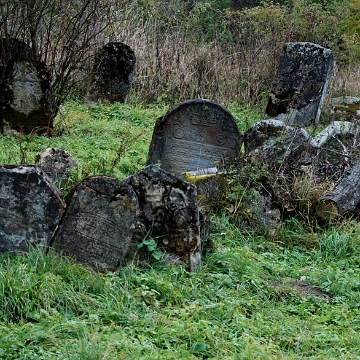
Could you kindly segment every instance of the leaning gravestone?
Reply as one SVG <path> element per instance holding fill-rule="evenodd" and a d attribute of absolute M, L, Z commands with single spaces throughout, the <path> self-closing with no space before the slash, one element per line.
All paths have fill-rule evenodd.
<path fill-rule="evenodd" d="M 85 101 L 86 104 L 96 104 L 97 102 L 110 103 L 119 102 L 123 103 L 126 101 L 127 95 L 131 86 L 136 62 L 134 51 L 128 46 L 119 42 L 111 42 L 107 44 L 96 54 L 88 91 Z"/>
<path fill-rule="evenodd" d="M 158 119 L 155 125 L 147 162 L 149 164 L 159 164 L 160 167 L 174 174 L 181 174 L 188 172 L 214 168 L 219 163 L 224 162 L 226 158 L 231 158 L 239 155 L 242 143 L 242 135 L 239 131 L 235 119 L 227 109 L 213 101 L 203 99 L 184 101 L 183 102 L 167 112 L 164 116 Z"/>
<path fill-rule="evenodd" d="M 10 60 L 3 64 L 2 71 L 4 75 L 3 79 L 0 85 L 0 101 L 1 115 L 0 123 L 1 127 L 0 131 L 4 131 L 9 132 L 14 131 L 25 133 L 29 133 L 37 129 L 48 130 L 53 127 L 54 111 L 52 104 L 52 95 L 50 81 L 50 75 L 45 63 L 30 59 L 17 59 L 15 60 Z"/>
<path fill-rule="evenodd" d="M 136 195 L 130 187 L 117 179 L 103 176 L 96 176 L 83 180 L 72 192 L 67 210 L 55 238 L 55 250 L 62 254 L 74 256 L 78 262 L 86 264 L 99 271 L 116 270 L 120 267 L 127 253 L 137 219 L 138 203 Z"/>
<path fill-rule="evenodd" d="M 7 166 L 1 165 L 0 171 L 0 252 L 19 252 L 28 251 L 30 246 L 40 246 L 47 248 L 55 232 L 66 206 L 57 188 L 53 186 L 49 178 L 35 166 Z"/>
<path fill-rule="evenodd" d="M 137 252 L 136 245 L 151 237 L 156 240 L 158 249 L 163 251 L 189 266 L 191 271 L 195 271 L 199 268 L 201 260 L 199 215 L 196 186 L 189 183 L 153 165 L 149 165 L 139 172 L 124 180 L 128 184 L 131 186 L 138 196 L 140 209 L 138 227 L 133 239 L 129 254 Z"/>
<path fill-rule="evenodd" d="M 317 123 L 319 121 L 321 109 L 331 73 L 333 67 L 334 59 L 332 51 L 312 43 L 303 42 L 299 43 L 290 43 L 286 44 L 285 48 L 278 67 L 266 110 L 267 117 L 283 120 L 291 125 L 303 127 L 308 125 L 313 122 Z"/>

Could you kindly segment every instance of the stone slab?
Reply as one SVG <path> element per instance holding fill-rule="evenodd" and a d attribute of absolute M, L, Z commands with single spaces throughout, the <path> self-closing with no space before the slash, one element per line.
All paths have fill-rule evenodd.
<path fill-rule="evenodd" d="M 222 163 L 227 158 L 239 156 L 242 142 L 242 135 L 238 129 L 236 121 L 229 111 L 219 104 L 210 100 L 202 99 L 196 99 L 183 102 L 170 110 L 162 117 L 158 119 L 155 125 L 149 152 L 147 164 L 158 164 L 162 169 L 178 175 L 187 172 L 210 168 Z"/>
<path fill-rule="evenodd" d="M 115 271 L 122 265 L 130 244 L 137 221 L 138 202 L 136 195 L 131 187 L 114 178 L 102 176 L 95 176 L 84 180 L 76 186 L 69 198 L 69 204 L 58 232 L 57 231 L 54 247 L 56 251 L 62 254 L 74 256 L 78 262 L 88 265 L 96 270 L 103 271 Z"/>
<path fill-rule="evenodd" d="M 309 42 L 300 42 L 298 43 L 289 43 L 284 47 L 284 51 L 281 57 L 272 87 L 266 111 L 268 117 L 284 121 L 292 125 L 303 127 L 314 123 L 318 123 L 320 118 L 321 110 L 334 62 L 333 52 L 331 50 Z"/>
<path fill-rule="evenodd" d="M 47 248 L 56 230 L 66 206 L 58 189 L 53 185 L 48 177 L 35 166 L 7 166 L 1 165 L 0 171 L 0 252 L 27 252 L 31 246 L 40 246 Z"/>
<path fill-rule="evenodd" d="M 199 267 L 201 262 L 200 229 L 196 186 L 189 183 L 153 165 L 149 165 L 139 172 L 123 180 L 131 186 L 138 196 L 140 212 L 139 215 L 139 223 L 132 244 L 134 247 L 129 251 L 133 253 L 137 252 L 136 245 L 146 237 L 151 237 L 157 240 L 158 249 L 162 250 L 168 254 L 173 254 L 189 267 L 191 271 L 196 271 Z"/>
<path fill-rule="evenodd" d="M 117 102 L 125 103 L 126 99 L 131 86 L 135 69 L 136 59 L 134 52 L 129 46 L 120 42 L 109 42 L 96 54 L 88 91 L 85 101 L 86 104 L 95 104 L 99 102 L 110 104 Z"/>

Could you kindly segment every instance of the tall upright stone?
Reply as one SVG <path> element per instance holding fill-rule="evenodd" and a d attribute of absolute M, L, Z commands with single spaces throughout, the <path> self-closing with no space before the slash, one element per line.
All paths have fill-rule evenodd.
<path fill-rule="evenodd" d="M 103 176 L 95 176 L 84 180 L 74 188 L 69 197 L 68 207 L 55 238 L 54 249 L 61 254 L 74 256 L 78 262 L 88 265 L 96 270 L 104 271 L 111 270 L 117 270 L 122 264 L 128 250 L 137 221 L 138 202 L 137 197 L 132 188 L 117 179 Z"/>
<path fill-rule="evenodd" d="M 226 159 L 238 156 L 240 152 L 243 137 L 238 129 L 236 121 L 229 111 L 219 104 L 210 100 L 202 99 L 196 99 L 183 102 L 170 110 L 162 117 L 158 119 L 155 125 L 152 140 L 150 146 L 147 164 L 158 164 L 162 169 L 178 175 L 187 172 L 196 171 L 213 168 L 219 164 L 223 163 Z"/>
<path fill-rule="evenodd" d="M 109 104 L 116 102 L 125 103 L 129 90 L 131 86 L 135 68 L 136 60 L 134 52 L 129 46 L 119 42 L 109 42 L 96 54 L 87 95 L 85 101 L 86 104 L 95 104 L 98 102 Z"/>
<path fill-rule="evenodd" d="M 48 177 L 35 166 L 12 166 L 0 166 L 0 252 L 27 252 L 31 246 L 39 246 L 47 248 L 56 230 L 66 206 L 58 189 L 53 185 Z"/>
<path fill-rule="evenodd" d="M 334 62 L 333 52 L 328 49 L 312 43 L 304 42 L 298 43 L 287 43 L 282 54 L 270 95 L 266 111 L 267 117 L 285 121 L 291 125 L 303 127 L 319 121 L 321 110 Z"/>

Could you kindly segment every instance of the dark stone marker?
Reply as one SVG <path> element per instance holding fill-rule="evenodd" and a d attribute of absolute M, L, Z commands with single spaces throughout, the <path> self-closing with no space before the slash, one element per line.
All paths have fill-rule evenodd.
<path fill-rule="evenodd" d="M 1 132 L 10 132 L 13 130 L 23 133 L 30 133 L 38 128 L 43 132 L 53 128 L 53 121 L 55 113 L 52 104 L 52 95 L 50 83 L 50 76 L 45 63 L 38 61 L 28 59 L 24 60 L 9 60 L 6 65 L 0 66 L 0 72 L 2 72 L 4 77 L 0 85 L 0 104 L 1 114 L 0 118 Z"/>
<path fill-rule="evenodd" d="M 43 170 L 50 178 L 54 182 L 59 181 L 61 185 L 63 182 L 67 182 L 69 175 L 69 170 L 78 166 L 78 165 L 74 158 L 67 152 L 63 150 L 54 148 L 49 148 L 38 154 L 35 160 L 37 166 Z"/>
<path fill-rule="evenodd" d="M 285 48 L 278 67 L 266 110 L 267 116 L 288 122 L 289 124 L 302 127 L 319 121 L 321 110 L 330 76 L 333 66 L 334 60 L 332 51 L 315 44 L 303 42 L 301 43 L 290 43 L 286 44 Z"/>
<path fill-rule="evenodd" d="M 189 183 L 153 165 L 149 165 L 139 172 L 124 180 L 128 184 L 132 187 L 138 196 L 140 210 L 138 231 L 134 234 L 133 248 L 129 252 L 134 253 L 137 251 L 136 244 L 140 243 L 147 235 L 157 240 L 158 248 L 169 254 L 173 254 L 190 267 L 190 271 L 195 271 L 199 268 L 201 260 L 199 214 L 197 200 L 197 195 L 196 186 Z"/>
<path fill-rule="evenodd" d="M 29 246 L 41 246 L 45 248 L 48 246 L 55 232 L 66 206 L 57 188 L 51 183 L 50 179 L 35 166 L 0 166 L 0 252 L 21 252 L 29 250 Z"/>
<path fill-rule="evenodd" d="M 77 186 L 71 194 L 67 210 L 55 238 L 55 250 L 62 254 L 75 256 L 78 262 L 86 264 L 97 270 L 103 271 L 119 269 L 127 253 L 130 242 L 132 238 L 137 219 L 138 203 L 136 195 L 130 187 L 117 179 L 103 176 L 97 176 L 86 179 Z"/>
<path fill-rule="evenodd" d="M 182 103 L 170 110 L 156 122 L 150 147 L 147 164 L 159 164 L 160 167 L 174 174 L 180 174 L 191 171 L 197 171 L 203 169 L 212 168 L 218 163 L 222 163 L 225 159 L 238 156 L 240 152 L 242 141 L 242 135 L 239 131 L 235 120 L 229 111 L 222 106 L 212 101 L 203 99 L 186 101 Z"/>
<path fill-rule="evenodd" d="M 85 104 L 95 104 L 100 101 L 109 104 L 116 102 L 124 103 L 126 101 L 127 95 L 131 86 L 136 62 L 134 51 L 128 46 L 119 42 L 110 42 L 103 47 L 96 55 L 87 96 L 86 95 Z"/>

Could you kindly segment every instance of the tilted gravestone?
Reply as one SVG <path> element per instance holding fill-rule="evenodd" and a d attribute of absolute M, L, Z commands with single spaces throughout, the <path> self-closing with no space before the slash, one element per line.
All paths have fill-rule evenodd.
<path fill-rule="evenodd" d="M 1 49 L 3 52 L 0 56 L 0 128 L 0 132 L 10 132 L 15 131 L 25 133 L 29 133 L 37 129 L 42 129 L 43 132 L 52 128 L 55 112 L 53 107 L 50 74 L 45 63 L 33 59 L 30 48 L 24 43 L 15 39 L 11 39 L 7 42 L 3 38 L 1 42 Z"/>
<path fill-rule="evenodd" d="M 129 250 L 129 254 L 137 252 L 136 245 L 142 242 L 143 239 L 151 237 L 157 241 L 158 249 L 175 256 L 182 262 L 189 266 L 191 271 L 195 271 L 199 268 L 201 260 L 199 213 L 197 202 L 197 192 L 195 186 L 153 165 L 149 165 L 139 172 L 124 180 L 128 184 L 131 186 L 138 196 L 140 209 L 138 226 L 133 238 L 132 246 Z"/>
<path fill-rule="evenodd" d="M 312 43 L 302 42 L 298 43 L 289 43 L 285 46 L 283 55 L 281 57 L 266 109 L 266 113 L 268 117 L 282 120 L 292 125 L 303 127 L 315 122 L 319 121 L 322 106 L 333 66 L 334 60 L 332 51 Z"/>
<path fill-rule="evenodd" d="M 68 207 L 55 238 L 54 248 L 58 253 L 74 256 L 78 262 L 86 264 L 97 270 L 104 271 L 117 269 L 121 266 L 129 247 L 137 221 L 138 202 L 137 197 L 131 187 L 114 178 L 102 176 L 95 176 L 84 180 L 76 186 L 70 196 Z"/>
<path fill-rule="evenodd" d="M 158 119 L 155 125 L 147 162 L 149 164 L 158 164 L 163 169 L 175 174 L 181 174 L 187 172 L 213 168 L 219 163 L 223 162 L 228 158 L 234 157 L 238 156 L 241 148 L 242 140 L 242 135 L 239 131 L 237 126 L 236 121 L 229 111 L 222 106 L 212 101 L 204 99 L 186 101 L 169 110 L 164 116 Z"/>
<path fill-rule="evenodd" d="M 131 86 L 136 62 L 136 58 L 133 51 L 129 46 L 119 42 L 109 42 L 96 54 L 87 95 L 85 101 L 86 104 L 96 104 L 97 102 L 108 103 L 120 102 L 123 103 L 126 101 L 127 95 Z"/>
<path fill-rule="evenodd" d="M 0 252 L 21 252 L 28 251 L 30 246 L 41 246 L 45 248 L 48 246 L 55 232 L 66 206 L 57 188 L 53 185 L 48 177 L 35 166 L 7 166 L 1 165 L 0 171 Z"/>
<path fill-rule="evenodd" d="M 77 167 L 78 165 L 75 159 L 67 152 L 63 150 L 54 148 L 48 148 L 36 156 L 36 165 L 44 171 L 54 183 L 56 181 L 61 184 L 66 183 L 69 178 L 69 170 Z"/>

